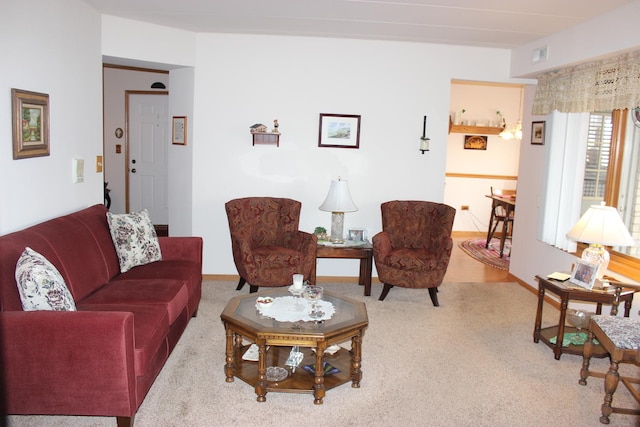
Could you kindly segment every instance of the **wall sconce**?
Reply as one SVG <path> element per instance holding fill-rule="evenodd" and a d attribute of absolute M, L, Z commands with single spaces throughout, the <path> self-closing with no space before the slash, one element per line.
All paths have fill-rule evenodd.
<path fill-rule="evenodd" d="M 420 139 L 420 151 L 421 151 L 423 155 L 425 151 L 429 151 L 429 149 L 430 139 L 426 137 L 426 125 L 427 117 L 425 114 L 423 121 L 423 133 L 421 138 Z"/>

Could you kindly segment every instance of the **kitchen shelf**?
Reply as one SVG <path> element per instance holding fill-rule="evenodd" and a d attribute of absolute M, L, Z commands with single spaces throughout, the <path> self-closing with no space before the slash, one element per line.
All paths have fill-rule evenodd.
<path fill-rule="evenodd" d="M 463 125 L 454 125 L 450 117 L 449 126 L 449 133 L 457 133 L 481 135 L 497 135 L 501 133 L 504 129 L 504 127 L 473 126 Z"/>

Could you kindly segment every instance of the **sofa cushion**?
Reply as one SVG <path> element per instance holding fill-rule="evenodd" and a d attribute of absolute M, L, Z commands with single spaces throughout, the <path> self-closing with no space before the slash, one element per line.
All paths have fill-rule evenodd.
<path fill-rule="evenodd" d="M 189 295 L 187 286 L 183 280 L 161 279 L 147 279 L 143 280 L 119 280 L 108 283 L 93 294 L 77 304 L 87 310 L 93 304 L 106 305 L 138 304 L 143 305 L 161 305 L 168 315 L 169 324 L 173 324 L 178 317 L 188 304 Z"/>
<path fill-rule="evenodd" d="M 121 271 L 123 273 L 138 265 L 142 265 L 161 260 L 161 252 L 156 233 L 147 210 L 146 209 L 140 212 L 127 214 L 119 214 L 107 213 L 107 218 L 113 242 L 117 252 Z"/>
<path fill-rule="evenodd" d="M 24 311 L 44 310 L 63 311 L 75 311 L 76 307 L 73 299 L 61 275 L 54 265 L 43 256 L 27 246 L 18 260 L 15 272 L 15 277 Z"/>
<path fill-rule="evenodd" d="M 160 346 L 167 345 L 166 340 L 169 329 L 169 322 L 167 313 L 161 306 L 155 305 L 133 304 L 85 304 L 79 301 L 78 306 L 78 311 L 108 311 L 129 312 L 134 315 L 134 350 L 135 370 L 136 376 L 142 376 L 147 372 L 149 365 L 157 353 Z"/>

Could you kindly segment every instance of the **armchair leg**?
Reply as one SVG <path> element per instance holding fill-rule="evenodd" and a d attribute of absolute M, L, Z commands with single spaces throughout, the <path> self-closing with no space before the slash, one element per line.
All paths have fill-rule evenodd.
<path fill-rule="evenodd" d="M 246 282 L 246 280 L 244 278 L 240 277 L 240 279 L 236 289 L 237 291 L 241 290 Z"/>
<path fill-rule="evenodd" d="M 383 290 L 379 298 L 379 301 L 383 301 L 385 299 L 393 285 L 387 284 L 385 282 Z"/>
<path fill-rule="evenodd" d="M 250 291 L 248 292 L 253 293 L 254 293 L 258 291 L 258 286 L 250 285 Z"/>
<path fill-rule="evenodd" d="M 439 305 L 438 299 L 437 296 L 438 289 L 435 287 L 433 288 L 428 288 L 429 294 L 432 302 L 435 307 L 438 307 Z"/>

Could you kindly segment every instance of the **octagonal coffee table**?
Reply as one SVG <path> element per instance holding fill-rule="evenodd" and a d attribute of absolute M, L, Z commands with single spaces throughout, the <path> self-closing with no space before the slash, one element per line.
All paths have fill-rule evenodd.
<path fill-rule="evenodd" d="M 359 388 L 362 375 L 361 367 L 363 334 L 369 323 L 365 304 L 354 300 L 325 291 L 323 300 L 331 302 L 335 308 L 335 312 L 330 319 L 319 322 L 309 321 L 287 322 L 264 316 L 256 309 L 256 299 L 261 296 L 282 297 L 290 295 L 286 288 L 275 288 L 259 292 L 232 298 L 226 306 L 221 315 L 226 335 L 226 354 L 225 373 L 227 382 L 233 382 L 236 377 L 253 386 L 260 402 L 266 401 L 266 392 L 313 393 L 315 404 L 322 404 L 326 390 L 336 387 L 351 381 L 353 388 Z M 285 365 L 293 345 L 298 347 L 305 357 L 295 370 Z M 267 381 L 267 366 L 286 368 L 288 372 L 286 378 L 276 381 Z M 243 360 L 243 356 L 251 344 L 242 344 L 246 340 L 258 346 L 258 361 Z M 351 340 L 351 350 L 341 348 L 333 354 L 324 354 L 328 347 Z M 325 374 L 325 362 L 338 371 Z"/>

